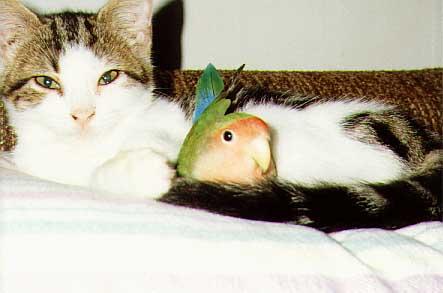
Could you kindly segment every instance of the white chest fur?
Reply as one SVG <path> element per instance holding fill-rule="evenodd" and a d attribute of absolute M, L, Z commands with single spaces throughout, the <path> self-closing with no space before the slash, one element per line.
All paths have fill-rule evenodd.
<path fill-rule="evenodd" d="M 129 113 L 112 128 L 99 134 L 87 133 L 83 135 L 73 135 L 60 136 L 39 124 L 35 124 L 31 121 L 21 119 L 12 115 L 11 119 L 19 138 L 18 143 L 12 155 L 13 160 L 20 170 L 35 176 L 62 183 L 87 186 L 94 171 L 104 163 L 122 152 L 137 149 L 149 148 L 169 160 L 174 161 L 178 153 L 181 143 L 190 127 L 190 123 L 184 119 L 184 114 L 179 109 L 177 105 L 158 100 L 149 105 L 145 105 Z"/>

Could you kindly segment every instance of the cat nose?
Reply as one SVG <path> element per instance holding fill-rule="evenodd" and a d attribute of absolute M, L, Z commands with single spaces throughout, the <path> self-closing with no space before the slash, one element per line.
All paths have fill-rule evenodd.
<path fill-rule="evenodd" d="M 72 112 L 71 111 L 71 116 L 73 120 L 81 126 L 83 127 L 91 121 L 95 115 L 95 108 L 88 108 L 86 109 L 79 109 Z"/>

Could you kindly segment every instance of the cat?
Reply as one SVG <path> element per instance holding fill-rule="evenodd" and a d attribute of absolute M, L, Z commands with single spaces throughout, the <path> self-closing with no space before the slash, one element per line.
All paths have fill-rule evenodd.
<path fill-rule="evenodd" d="M 375 227 L 394 228 L 421 221 L 441 219 L 441 181 L 442 159 L 441 145 L 436 139 L 392 106 L 357 99 L 328 102 L 289 97 L 282 103 L 264 102 L 264 97 L 244 90 L 238 93 L 236 109 L 262 117 L 272 128 L 273 154 L 280 178 L 249 186 L 197 182 L 175 177 L 174 165 L 182 142 L 191 126 L 189 118 L 193 99 L 185 96 L 179 101 L 154 94 L 153 67 L 150 60 L 152 32 L 152 0 L 110 0 L 97 13 L 65 12 L 40 16 L 14 0 L 0 0 L 0 92 L 8 112 L 9 120 L 17 135 L 15 150 L 5 154 L 18 170 L 48 180 L 161 201 L 248 219 L 302 224 L 330 231 L 354 227 Z"/>

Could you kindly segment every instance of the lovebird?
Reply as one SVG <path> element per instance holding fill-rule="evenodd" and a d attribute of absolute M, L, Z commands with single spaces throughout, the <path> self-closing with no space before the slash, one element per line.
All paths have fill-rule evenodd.
<path fill-rule="evenodd" d="M 269 127 L 263 120 L 258 117 L 245 113 L 236 112 L 228 114 L 226 113 L 231 104 L 231 100 L 226 98 L 227 93 L 222 91 L 224 83 L 211 63 L 206 69 L 197 85 L 197 109 L 199 104 L 199 93 L 205 90 L 215 98 L 199 115 L 194 115 L 195 122 L 187 136 L 181 148 L 178 159 L 177 166 L 178 175 L 203 181 L 246 184 L 252 184 L 276 174 L 276 170 L 271 151 L 271 136 Z"/>

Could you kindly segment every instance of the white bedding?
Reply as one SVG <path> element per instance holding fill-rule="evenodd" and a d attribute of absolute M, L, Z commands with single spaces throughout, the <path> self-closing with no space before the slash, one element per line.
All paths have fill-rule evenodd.
<path fill-rule="evenodd" d="M 148 200 L 133 201 L 83 189 L 46 182 L 0 168 L 0 293 L 42 292 L 46 293 L 85 292 L 121 293 L 156 292 L 373 292 L 443 292 L 443 222 L 428 222 L 394 231 L 375 229 L 360 229 L 328 234 L 307 227 L 241 220 L 163 204 Z"/>

